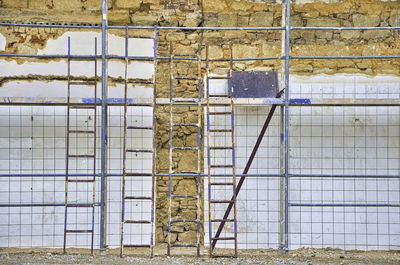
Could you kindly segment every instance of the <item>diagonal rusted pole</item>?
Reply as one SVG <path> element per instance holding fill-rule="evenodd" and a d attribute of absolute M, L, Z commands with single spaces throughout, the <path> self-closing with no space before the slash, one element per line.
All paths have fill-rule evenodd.
<path fill-rule="evenodd" d="M 273 104 L 264 124 L 262 130 L 261 130 L 257 140 L 251 154 L 238 184 L 236 188 L 236 199 L 238 195 L 253 161 L 263 138 L 271 120 L 275 111 L 277 106 L 279 106 L 277 104 Z M 225 221 L 222 221 L 219 226 L 215 236 L 214 238 L 218 238 L 220 235 L 225 224 Z M 229 215 L 234 203 L 230 202 L 226 211 L 223 218 L 221 219 L 227 219 Z M 284 88 L 277 94 L 276 98 L 280 98 L 284 92 Z M 212 250 L 214 249 L 216 244 L 217 240 L 214 239 L 212 242 Z M 233 196 L 231 200 L 233 201 L 235 196 Z"/>

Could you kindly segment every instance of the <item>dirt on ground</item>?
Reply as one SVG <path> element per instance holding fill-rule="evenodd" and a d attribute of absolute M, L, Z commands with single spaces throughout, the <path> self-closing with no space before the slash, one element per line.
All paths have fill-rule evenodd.
<path fill-rule="evenodd" d="M 201 257 L 195 257 L 195 249 L 173 249 L 170 257 L 166 257 L 166 247 L 156 247 L 154 250 L 154 257 L 150 259 L 148 249 L 133 250 L 127 251 L 122 258 L 119 255 L 119 249 L 110 249 L 102 251 L 95 250 L 94 256 L 90 255 L 90 250 L 82 249 L 68 249 L 65 256 L 60 249 L 52 249 L 32 248 L 28 249 L 8 248 L 0 248 L 0 263 L 3 264 L 143 264 L 153 265 L 176 264 L 286 264 L 393 264 L 400 265 L 400 251 L 347 251 L 329 248 L 323 249 L 314 249 L 304 248 L 290 251 L 286 254 L 279 250 L 239 250 L 239 258 L 209 258 L 208 253 L 208 249 L 201 249 Z M 232 250 L 224 250 L 225 254 L 232 253 Z"/>

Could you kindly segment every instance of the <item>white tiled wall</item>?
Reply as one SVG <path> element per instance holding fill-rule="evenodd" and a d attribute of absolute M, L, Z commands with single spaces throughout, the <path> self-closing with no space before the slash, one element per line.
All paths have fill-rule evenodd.
<path fill-rule="evenodd" d="M 375 175 L 381 178 L 305 178 L 291 177 L 289 185 L 289 201 L 293 203 L 315 203 L 392 204 L 400 206 L 400 180 L 395 178 L 387 179 L 381 175 L 400 175 L 400 107 L 290 107 L 289 169 L 291 174 L 334 174 Z M 347 249 L 400 249 L 400 211 L 398 207 L 293 207 L 289 210 L 289 247 L 337 247 Z M 240 248 L 277 248 L 279 243 L 279 178 L 248 177 L 238 197 L 238 244 Z M 333 76 L 291 77 L 291 98 L 400 98 L 400 78 L 388 76 L 370 77 L 337 75 Z M 269 111 L 269 107 L 235 107 L 236 152 L 237 174 L 241 174 L 253 147 L 255 141 Z M 279 107 L 276 112 L 249 173 L 260 174 L 279 174 Z M 205 240 L 208 245 L 208 223 L 206 219 L 205 228 L 206 233 Z M 223 84 L 216 84 L 216 89 L 223 89 Z M 215 193 L 218 198 L 225 198 L 220 193 Z M 221 247 L 233 245 L 217 243 Z M 224 139 L 214 139 L 214 141 L 224 141 Z M 222 215 L 225 209 L 219 209 Z M 214 234 L 218 226 L 213 227 Z M 208 209 L 207 200 L 204 207 Z M 220 120 L 221 124 L 228 121 Z"/>
<path fill-rule="evenodd" d="M 0 174 L 49 174 L 48 177 L 29 176 L 25 177 L 0 177 L 0 204 L 43 203 L 55 203 L 64 204 L 65 180 L 63 176 L 53 176 L 53 174 L 65 174 L 66 140 L 66 107 L 43 106 L 0 106 Z M 45 206 L 47 207 L 24 207 L 20 208 L 0 207 L 0 247 L 63 247 L 64 207 Z M 0 88 L 0 97 L 67 97 L 67 83 L 63 81 L 9 81 Z M 37 53 L 42 54 L 67 54 L 67 38 L 71 36 L 71 55 L 93 55 L 95 36 L 100 48 L 100 34 L 93 32 L 67 32 L 55 40 L 49 40 L 46 47 Z M 108 169 L 111 174 L 122 174 L 123 107 L 109 107 L 108 154 Z M 119 247 L 121 216 L 121 177 L 113 175 L 108 177 L 107 212 L 107 244 L 112 247 Z M 67 75 L 67 61 L 53 61 L 45 63 L 39 61 L 20 64 L 13 61 L 0 60 L 0 76 L 41 75 L 63 76 Z M 89 229 L 91 222 L 91 212 L 87 209 L 68 208 L 68 228 Z M 127 234 L 125 242 L 149 244 L 149 225 L 137 226 L 125 227 Z M 128 111 L 129 125 L 139 125 L 152 126 L 152 113 L 144 108 L 130 107 Z M 144 39 L 129 39 L 129 55 L 153 56 L 153 41 Z M 131 62 L 128 66 L 128 78 L 151 78 L 153 74 L 153 64 L 145 62 Z M 84 184 L 74 185 L 70 184 L 70 200 L 76 202 L 91 202 L 92 194 L 92 186 Z M 150 209 L 149 205 L 135 202 L 126 204 L 126 218 L 149 219 Z M 151 183 L 148 179 L 127 181 L 127 195 L 150 195 Z M 147 132 L 129 131 L 127 144 L 131 147 L 146 147 L 151 145 L 152 137 Z M 94 64 L 80 61 L 71 63 L 71 75 L 92 77 L 94 73 Z M 124 55 L 124 38 L 109 33 L 109 53 L 115 55 Z M 90 236 L 69 234 L 67 238 L 67 247 L 90 247 Z M 127 169 L 151 169 L 151 157 L 137 155 L 127 165 Z M 128 90 L 128 97 L 152 98 L 152 88 L 139 86 L 133 87 L 129 85 Z M 109 61 L 109 77 L 124 78 L 124 61 Z M 84 151 L 92 150 L 92 140 L 82 137 L 71 139 L 70 145 Z M 78 111 L 76 118 L 80 125 L 93 124 L 92 113 L 85 111 Z M 109 98 L 123 98 L 124 86 L 110 84 L 108 93 Z M 71 91 L 73 97 L 82 97 L 93 98 L 93 90 L 80 87 Z M 100 168 L 100 108 L 98 108 L 97 131 L 97 174 Z M 81 160 L 75 167 L 76 172 L 92 173 L 92 164 Z M 95 209 L 95 232 L 94 245 L 98 248 L 99 236 L 99 207 Z M 96 202 L 100 201 L 100 182 L 97 178 L 96 187 Z M 97 94 L 101 98 L 101 86 L 99 82 Z M 99 60 L 97 75 L 101 74 L 101 64 Z"/>

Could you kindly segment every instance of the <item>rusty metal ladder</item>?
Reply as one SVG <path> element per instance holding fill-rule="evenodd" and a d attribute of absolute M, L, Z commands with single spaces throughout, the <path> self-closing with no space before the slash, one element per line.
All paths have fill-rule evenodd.
<path fill-rule="evenodd" d="M 129 28 L 126 26 L 125 43 L 125 76 L 124 99 L 124 115 L 123 148 L 123 163 L 122 186 L 122 196 L 121 200 L 122 204 L 121 217 L 120 252 L 120 256 L 122 257 L 124 253 L 124 248 L 139 248 L 148 247 L 150 251 L 150 256 L 153 256 L 154 235 L 155 195 L 155 142 L 156 120 L 155 116 L 156 98 L 156 83 L 157 55 L 157 28 L 154 29 L 153 37 L 133 36 L 129 35 Z M 154 71 L 152 80 L 146 79 L 139 79 L 129 80 L 128 75 L 128 67 L 129 61 L 136 61 L 138 58 L 130 58 L 128 55 L 128 42 L 130 38 L 141 39 L 153 39 L 153 57 Z M 150 225 L 150 236 L 148 244 L 133 244 L 124 242 L 124 226 L 133 224 L 142 225 Z M 128 98 L 128 84 L 132 84 L 153 85 L 153 98 L 151 103 L 137 103 L 131 102 Z M 151 172 L 146 172 L 142 168 L 142 172 L 130 172 L 127 169 L 127 153 L 146 154 L 152 153 L 152 161 Z M 152 131 L 152 145 L 150 149 L 132 148 L 127 146 L 127 131 Z M 128 108 L 132 107 L 151 108 L 152 114 L 152 126 L 144 126 L 144 119 L 141 126 L 135 126 L 128 124 Z M 137 219 L 136 218 L 126 219 L 126 201 L 135 202 L 150 202 L 150 219 L 143 218 Z M 151 178 L 151 193 L 143 195 L 143 193 L 139 195 L 133 194 L 126 194 L 126 186 L 127 178 L 133 179 L 134 178 Z M 147 118 L 142 116 L 142 119 Z M 143 205 L 139 203 L 138 205 Z"/>
<path fill-rule="evenodd" d="M 210 62 L 213 59 L 209 59 L 208 42 L 206 45 L 206 62 L 207 102 L 207 143 L 208 165 L 208 196 L 209 218 L 209 245 L 210 243 L 209 253 L 210 257 L 237 257 L 237 225 L 236 202 L 236 187 L 235 164 L 234 115 L 233 89 L 231 81 L 232 77 L 232 67 L 233 63 L 232 52 L 232 43 L 230 42 L 229 47 L 230 51 L 229 70 L 227 76 L 210 76 Z M 219 241 L 234 241 L 234 254 L 215 254 L 214 251 L 215 244 Z M 233 235 L 225 236 L 220 236 L 220 234 L 213 235 L 212 224 L 222 224 L 233 223 Z M 228 86 L 227 92 L 223 93 L 216 93 L 210 94 L 210 80 L 228 80 Z M 214 186 L 232 188 L 232 198 L 228 199 L 223 199 L 213 198 L 213 188 Z M 215 208 L 221 204 L 233 205 L 233 217 L 214 217 Z M 225 176 L 224 181 L 215 180 L 220 176 L 213 173 L 214 169 L 232 169 L 231 180 L 227 181 Z M 219 164 L 217 161 L 221 155 L 214 154 L 214 152 L 223 151 L 227 152 L 231 151 L 231 163 Z M 212 145 L 211 138 L 217 136 L 225 138 L 231 138 L 231 145 Z M 213 120 L 217 117 L 221 117 L 231 123 L 229 127 L 225 126 L 218 128 L 219 124 L 213 124 Z M 210 98 L 221 100 L 228 100 L 228 102 L 215 104 L 211 102 Z"/>
<path fill-rule="evenodd" d="M 63 253 L 66 254 L 67 234 L 72 233 L 72 234 L 87 233 L 91 234 L 91 253 L 93 256 L 94 223 L 95 207 L 95 192 L 96 170 L 96 132 L 97 112 L 96 108 L 97 94 L 97 63 L 96 59 L 97 53 L 97 38 L 95 38 L 95 56 L 87 56 L 71 57 L 71 52 L 70 37 L 68 37 L 68 67 L 67 76 L 68 74 L 67 103 L 66 152 L 66 164 L 65 187 L 65 208 L 64 231 Z M 92 212 L 91 223 L 91 229 L 69 229 L 67 224 L 68 222 L 68 208 L 91 208 Z M 70 135 L 93 135 L 93 154 L 70 154 Z M 71 122 L 70 118 L 72 109 L 77 110 L 93 110 L 93 129 L 87 130 L 71 129 Z M 71 61 L 94 61 L 94 78 L 87 79 L 84 81 L 74 81 L 71 77 Z M 73 183 L 77 185 L 92 183 L 92 202 L 78 203 L 80 202 L 73 203 L 69 202 L 69 185 Z M 77 104 L 71 103 L 71 86 L 91 86 L 94 90 L 94 97 L 91 103 L 85 104 Z M 85 178 L 76 174 L 70 174 L 70 159 L 78 159 L 81 158 L 93 159 L 93 173 L 85 176 Z"/>
<path fill-rule="evenodd" d="M 200 257 L 200 239 L 201 197 L 200 188 L 201 190 L 201 115 L 202 111 L 201 100 L 202 87 L 201 74 L 201 44 L 200 42 L 196 54 L 173 54 L 173 44 L 171 40 L 170 45 L 170 97 L 169 112 L 170 116 L 169 131 L 169 196 L 168 219 L 168 238 L 167 255 L 170 256 L 172 247 L 195 247 L 197 250 L 197 256 Z M 197 227 L 196 234 L 196 243 L 171 243 L 171 226 L 177 223 L 195 223 Z M 197 209 L 195 219 L 172 218 L 172 204 L 173 200 L 178 198 L 184 198 L 188 199 L 195 198 Z M 197 166 L 191 170 L 187 170 L 183 171 L 179 170 L 174 170 L 173 165 L 173 152 L 176 150 L 197 150 Z M 193 127 L 197 128 L 197 146 L 187 147 L 189 146 L 173 146 L 173 134 L 175 129 L 180 127 Z M 197 123 L 174 123 L 174 106 L 186 104 L 195 104 L 197 107 Z M 191 80 L 199 83 L 196 92 L 198 97 L 194 98 L 174 98 L 174 80 Z M 180 176 L 196 177 L 196 194 L 173 194 L 172 189 L 172 179 Z M 195 62 L 197 63 L 197 76 L 175 76 L 174 64 L 176 59 L 189 60 L 195 58 Z"/>

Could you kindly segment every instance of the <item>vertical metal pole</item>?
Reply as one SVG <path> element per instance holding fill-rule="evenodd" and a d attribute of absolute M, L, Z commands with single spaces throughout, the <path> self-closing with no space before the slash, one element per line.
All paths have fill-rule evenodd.
<path fill-rule="evenodd" d="M 285 155 L 284 150 L 284 106 L 281 106 L 280 109 L 280 174 L 282 175 L 280 178 L 280 221 L 279 244 L 279 248 L 284 250 L 285 242 L 285 236 L 284 238 L 285 230 L 285 179 L 283 175 L 285 166 L 284 159 Z M 286 47 L 285 35 L 286 31 L 282 30 L 281 39 L 281 55 L 283 59 L 286 52 L 285 46 Z M 286 22 L 286 8 L 285 10 L 286 5 L 285 0 L 282 0 L 282 17 L 281 26 L 285 28 Z M 284 88 L 285 86 L 285 76 L 286 78 L 285 64 L 282 59 L 281 68 L 281 87 Z"/>
<path fill-rule="evenodd" d="M 155 188 L 156 182 L 155 178 L 156 170 L 156 141 L 155 137 L 156 131 L 156 98 L 157 94 L 156 90 L 157 86 L 156 85 L 157 81 L 156 77 L 157 71 L 157 31 L 157 27 L 154 28 L 153 51 L 153 62 L 154 66 L 153 83 L 153 110 L 152 133 L 153 139 L 152 143 L 153 147 L 152 160 L 152 192 L 151 197 L 152 195 L 151 216 L 151 224 L 150 249 L 150 256 L 153 257 L 154 236 L 155 232 L 155 223 L 154 225 L 155 220 L 154 215 L 155 217 L 155 192 L 156 186 Z"/>
<path fill-rule="evenodd" d="M 108 25 L 107 10 L 107 0 L 102 0 L 102 95 L 101 108 L 102 112 L 101 131 L 101 198 L 100 221 L 100 249 L 105 249 L 105 205 L 106 165 L 107 132 L 106 128 L 107 124 L 107 81 L 107 57 L 106 59 L 107 51 L 107 29 Z"/>
<path fill-rule="evenodd" d="M 67 73 L 68 77 L 67 94 L 67 118 L 66 139 L 66 166 L 65 187 L 65 207 L 64 228 L 64 233 L 63 250 L 63 254 L 66 254 L 66 238 L 67 222 L 67 218 L 68 190 L 68 183 L 69 161 L 69 131 L 70 109 L 70 81 L 71 77 L 70 68 L 71 63 L 70 52 L 70 37 L 68 37 L 68 68 Z"/>
<path fill-rule="evenodd" d="M 172 114 L 173 110 L 173 77 L 174 79 L 173 72 L 173 44 L 171 40 L 170 42 L 170 59 L 169 57 L 170 65 L 170 96 L 169 113 L 170 117 L 169 128 L 169 185 L 168 198 L 169 202 L 168 207 L 168 239 L 167 252 L 167 256 L 170 256 L 171 250 L 170 252 L 171 246 L 171 221 L 172 201 L 171 197 L 172 187 L 172 172 L 173 168 L 172 163 L 173 156 L 172 155 L 172 151 L 173 143 L 172 145 L 173 134 L 172 136 L 173 128 L 173 118 Z"/>
<path fill-rule="evenodd" d="M 289 227 L 288 219 L 289 207 L 288 203 L 289 181 L 289 148 L 289 134 L 288 136 L 289 130 L 289 65 L 290 43 L 290 0 L 288 0 L 286 7 L 286 21 L 285 30 L 286 35 L 285 40 L 286 44 L 285 51 L 285 104 L 285 140 L 284 138 L 285 146 L 285 249 L 287 253 L 288 251 L 289 244 L 288 239 L 288 225 Z"/>

